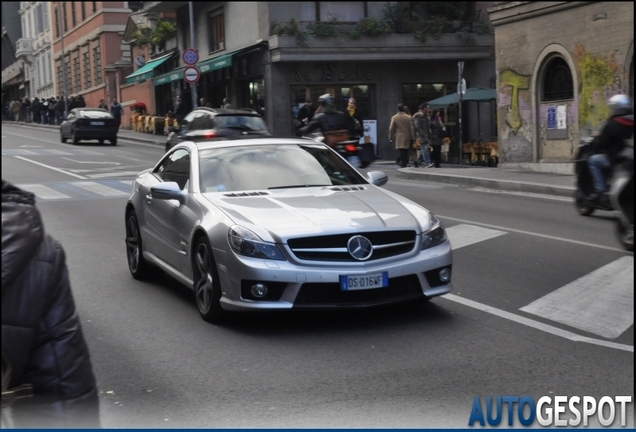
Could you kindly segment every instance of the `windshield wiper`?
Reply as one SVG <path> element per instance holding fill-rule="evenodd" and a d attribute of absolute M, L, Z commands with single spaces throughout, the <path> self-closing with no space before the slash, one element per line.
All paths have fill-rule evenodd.
<path fill-rule="evenodd" d="M 332 185 L 324 184 L 303 184 L 299 185 L 295 185 L 279 186 L 270 187 L 267 189 L 275 189 L 294 188 L 313 187 L 321 187 L 330 186 Z"/>

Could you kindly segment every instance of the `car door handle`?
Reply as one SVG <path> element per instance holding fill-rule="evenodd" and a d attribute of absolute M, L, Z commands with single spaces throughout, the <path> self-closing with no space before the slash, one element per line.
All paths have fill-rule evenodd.
<path fill-rule="evenodd" d="M 152 196 L 151 194 L 147 194 L 146 197 L 147 203 L 150 204 L 152 203 Z"/>

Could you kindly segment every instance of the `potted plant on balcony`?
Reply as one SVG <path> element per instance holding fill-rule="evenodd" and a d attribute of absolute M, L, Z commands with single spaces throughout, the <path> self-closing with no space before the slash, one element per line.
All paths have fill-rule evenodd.
<path fill-rule="evenodd" d="M 141 115 L 145 115 L 147 110 L 145 103 L 141 102 L 133 103 L 130 107 L 132 111 L 136 114 Z"/>

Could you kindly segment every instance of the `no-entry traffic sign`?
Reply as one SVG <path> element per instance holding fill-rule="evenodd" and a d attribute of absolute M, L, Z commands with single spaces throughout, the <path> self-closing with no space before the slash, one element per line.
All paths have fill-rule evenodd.
<path fill-rule="evenodd" d="M 198 69 L 193 66 L 189 66 L 185 68 L 184 73 L 184 80 L 188 83 L 192 84 L 197 82 L 198 81 L 200 77 L 200 73 Z"/>

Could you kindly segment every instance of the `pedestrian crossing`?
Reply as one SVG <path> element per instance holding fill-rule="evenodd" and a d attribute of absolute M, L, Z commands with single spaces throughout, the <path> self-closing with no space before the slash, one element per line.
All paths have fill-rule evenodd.
<path fill-rule="evenodd" d="M 34 193 L 39 202 L 48 201 L 60 201 L 77 200 L 98 199 L 129 197 L 133 180 L 96 180 L 92 181 L 56 182 L 33 184 L 18 184 L 17 186 L 27 191 Z"/>

